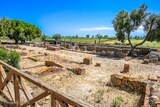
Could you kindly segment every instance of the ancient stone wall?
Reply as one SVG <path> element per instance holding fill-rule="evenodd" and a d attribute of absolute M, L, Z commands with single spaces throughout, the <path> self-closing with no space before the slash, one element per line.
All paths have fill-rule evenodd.
<path fill-rule="evenodd" d="M 98 53 L 100 54 L 98 55 L 104 55 L 109 56 L 109 55 L 117 57 L 121 56 L 119 57 L 125 57 L 130 50 L 130 47 L 122 46 L 112 46 L 98 45 L 81 44 L 80 44 L 78 45 L 80 50 L 83 51 L 84 51 L 84 47 L 88 48 L 87 49 L 87 51 L 94 51 Z M 150 48 L 136 48 L 135 50 L 138 55 L 145 55 L 149 54 L 150 50 Z M 113 54 L 108 54 L 110 53 L 115 53 Z"/>
<path fill-rule="evenodd" d="M 114 86 L 126 91 L 132 92 L 136 92 L 144 95 L 145 93 L 146 88 L 147 84 L 148 83 L 146 83 L 142 80 L 137 78 L 127 77 L 129 76 L 124 76 L 116 74 L 112 74 L 114 75 L 111 75 L 111 82 L 113 85 Z"/>

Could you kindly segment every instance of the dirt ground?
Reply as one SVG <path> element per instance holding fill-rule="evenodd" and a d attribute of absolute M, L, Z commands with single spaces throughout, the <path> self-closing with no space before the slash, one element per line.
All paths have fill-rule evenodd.
<path fill-rule="evenodd" d="M 43 69 L 47 69 L 44 63 L 46 59 L 47 60 L 51 60 L 63 66 L 64 67 L 59 70 L 59 72 L 51 73 L 47 75 L 39 76 L 35 76 L 38 78 L 54 87 L 58 88 L 59 90 L 71 95 L 78 99 L 79 99 L 92 105 L 95 107 L 109 107 L 112 105 L 113 101 L 117 96 L 122 97 L 122 102 L 121 107 L 137 107 L 137 103 L 138 103 L 140 99 L 140 95 L 139 95 L 135 93 L 129 93 L 125 91 L 116 89 L 116 88 L 109 86 L 105 85 L 110 82 L 110 75 L 116 73 L 118 74 L 130 76 L 143 79 L 147 81 L 149 75 L 159 76 L 160 78 L 160 65 L 150 64 L 141 64 L 142 60 L 138 59 L 130 59 L 128 60 L 108 57 L 104 57 L 90 54 L 76 52 L 63 50 L 54 51 L 50 51 L 43 48 L 35 47 L 24 46 L 20 46 L 21 48 L 22 49 L 17 49 L 18 52 L 26 52 L 28 57 L 29 56 L 35 56 L 39 61 L 36 62 L 24 57 L 23 56 L 20 63 L 21 69 L 22 69 L 30 72 L 34 74 L 38 73 L 43 71 Z M 77 67 L 86 69 L 86 74 L 84 75 L 77 75 L 75 74 L 71 71 L 67 70 L 68 66 L 72 68 Z M 91 57 L 93 61 L 92 65 L 88 65 L 82 64 L 83 58 L 85 58 L 86 57 Z M 123 74 L 119 72 L 123 70 L 123 68 L 124 64 L 128 64 L 130 65 L 130 69 L 129 73 Z M 101 66 L 96 68 L 95 64 L 100 62 Z M 34 88 L 35 93 L 37 92 L 38 94 L 38 89 Z M 43 56 L 44 53 L 50 54 L 47 56 Z"/>

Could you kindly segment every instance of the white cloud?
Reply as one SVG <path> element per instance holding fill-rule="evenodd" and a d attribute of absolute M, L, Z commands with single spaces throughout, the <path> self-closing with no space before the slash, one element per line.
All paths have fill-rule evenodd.
<path fill-rule="evenodd" d="M 144 33 L 142 24 L 135 32 L 138 33 L 142 33 L 140 34 Z"/>
<path fill-rule="evenodd" d="M 112 27 L 94 27 L 92 28 L 81 28 L 78 30 L 85 31 L 93 31 L 106 30 L 114 30 L 114 28 Z"/>

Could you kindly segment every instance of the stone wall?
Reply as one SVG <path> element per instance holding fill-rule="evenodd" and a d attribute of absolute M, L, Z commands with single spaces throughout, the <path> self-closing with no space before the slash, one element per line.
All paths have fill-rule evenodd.
<path fill-rule="evenodd" d="M 83 51 L 84 51 L 84 47 L 86 47 L 87 51 L 93 51 L 99 53 L 99 55 L 104 55 L 109 56 L 112 55 L 110 56 L 120 57 L 118 56 L 122 57 L 120 56 L 124 57 L 126 56 L 130 49 L 130 47 L 124 46 L 113 46 L 99 45 L 94 45 L 84 44 L 80 44 L 78 45 L 80 50 Z M 150 48 L 136 48 L 135 50 L 138 55 L 145 55 L 149 54 L 150 50 Z M 113 54 L 108 54 L 110 53 L 115 53 Z"/>
<path fill-rule="evenodd" d="M 57 51 L 55 50 L 60 50 L 60 47 L 50 46 L 49 47 L 48 45 L 47 50 Z"/>
<path fill-rule="evenodd" d="M 147 84 L 148 83 L 146 83 L 142 80 L 137 78 L 127 77 L 129 76 L 124 76 L 116 74 L 112 74 L 114 75 L 111 75 L 111 82 L 113 85 L 114 86 L 119 88 L 120 89 L 131 92 L 136 92 L 144 95 L 145 93 L 146 88 Z"/>

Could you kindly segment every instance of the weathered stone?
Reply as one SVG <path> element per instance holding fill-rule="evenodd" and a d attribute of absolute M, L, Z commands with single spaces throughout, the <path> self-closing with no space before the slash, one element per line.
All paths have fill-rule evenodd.
<path fill-rule="evenodd" d="M 19 53 L 22 55 L 20 56 L 27 56 L 27 54 L 28 53 L 24 52 Z"/>
<path fill-rule="evenodd" d="M 60 50 L 60 47 L 50 46 L 49 47 L 48 45 L 47 50 L 57 51 L 55 50 Z"/>
<path fill-rule="evenodd" d="M 145 64 L 149 64 L 149 59 L 144 59 L 142 63 Z"/>
<path fill-rule="evenodd" d="M 149 75 L 148 78 L 148 80 L 153 81 L 158 81 L 157 76 L 155 75 Z"/>
<path fill-rule="evenodd" d="M 84 58 L 83 60 L 83 64 L 87 64 L 88 65 L 92 64 L 92 58 L 86 57 L 88 58 Z"/>
<path fill-rule="evenodd" d="M 56 73 L 62 71 L 62 68 L 56 67 L 49 67 L 49 68 L 43 71 L 44 72 L 40 72 L 36 73 L 38 74 L 38 76 L 50 75 L 48 74 Z"/>
<path fill-rule="evenodd" d="M 108 56 L 114 56 L 114 51 L 107 51 L 106 54 Z"/>
<path fill-rule="evenodd" d="M 63 67 L 62 65 L 58 64 L 53 61 L 45 61 L 45 65 L 48 66 L 52 66 Z"/>
<path fill-rule="evenodd" d="M 48 56 L 50 54 L 48 53 L 44 53 L 45 56 Z"/>
<path fill-rule="evenodd" d="M 153 63 L 155 63 L 159 61 L 160 61 L 160 53 L 158 52 L 152 52 L 154 51 L 150 52 L 149 57 L 149 61 Z"/>
<path fill-rule="evenodd" d="M 150 97 L 153 102 L 158 102 L 160 99 L 156 96 L 152 96 Z"/>
<path fill-rule="evenodd" d="M 19 49 L 24 50 L 26 50 L 26 48 L 19 47 Z"/>
<path fill-rule="evenodd" d="M 43 52 L 38 52 L 38 54 L 43 54 Z"/>
<path fill-rule="evenodd" d="M 156 65 L 160 65 L 160 62 L 157 62 Z"/>
<path fill-rule="evenodd" d="M 144 59 L 149 59 L 149 54 L 147 55 L 146 56 L 145 54 Z"/>
<path fill-rule="evenodd" d="M 33 52 L 35 50 L 29 50 L 29 52 Z"/>
<path fill-rule="evenodd" d="M 121 70 L 121 73 L 125 73 L 129 72 L 129 64 L 124 64 L 124 68 L 122 72 Z"/>
<path fill-rule="evenodd" d="M 131 60 L 131 57 L 125 57 L 124 60 L 127 61 Z"/>
<path fill-rule="evenodd" d="M 154 51 L 155 52 L 159 51 L 158 50 L 154 48 L 149 49 L 150 52 Z"/>
<path fill-rule="evenodd" d="M 96 67 L 100 67 L 102 65 L 100 63 L 96 63 L 95 65 Z"/>
<path fill-rule="evenodd" d="M 84 68 L 76 68 L 72 70 L 74 71 L 73 72 L 78 75 L 84 75 L 86 71 Z"/>
<path fill-rule="evenodd" d="M 129 76 L 124 76 L 116 74 L 112 74 L 111 77 L 111 81 L 113 85 L 114 86 L 119 87 L 119 88 L 127 91 L 136 92 L 143 94 L 145 94 L 145 90 L 146 90 L 147 83 L 146 83 L 140 79 L 136 78 L 128 77 Z"/>
<path fill-rule="evenodd" d="M 29 59 L 36 62 L 39 60 L 33 57 L 28 57 L 28 59 Z"/>

